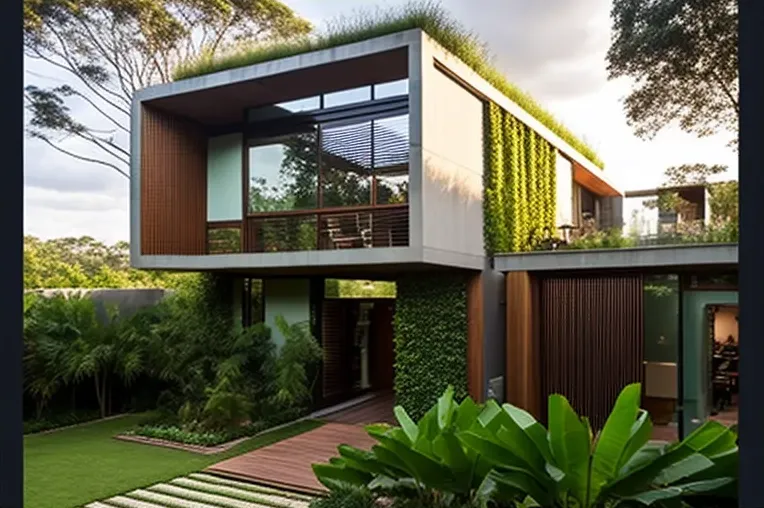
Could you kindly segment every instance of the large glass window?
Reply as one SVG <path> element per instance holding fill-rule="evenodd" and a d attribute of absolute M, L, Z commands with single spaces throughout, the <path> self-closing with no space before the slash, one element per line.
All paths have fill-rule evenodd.
<path fill-rule="evenodd" d="M 404 95 L 408 95 L 409 91 L 408 82 L 408 78 L 404 79 L 385 83 L 374 84 L 374 99 L 380 99 Z"/>
<path fill-rule="evenodd" d="M 371 94 L 371 86 L 361 87 L 329 93 L 324 95 L 324 108 L 328 108 L 368 101 L 372 99 Z"/>
<path fill-rule="evenodd" d="M 329 125 L 322 127 L 321 160 L 321 166 L 322 207 L 337 207 L 367 205 L 371 204 L 372 123 L 370 120 L 364 122 L 340 125 Z"/>
<path fill-rule="evenodd" d="M 315 127 L 307 132 L 297 133 L 258 145 L 249 148 L 249 199 L 248 208 L 250 213 L 313 209 L 318 206 L 317 193 L 317 133 Z"/>
<path fill-rule="evenodd" d="M 391 204 L 404 203 L 408 202 L 409 162 L 409 118 L 407 114 L 374 121 L 373 136 L 374 140 L 373 157 L 373 172 L 375 183 L 375 204 Z"/>

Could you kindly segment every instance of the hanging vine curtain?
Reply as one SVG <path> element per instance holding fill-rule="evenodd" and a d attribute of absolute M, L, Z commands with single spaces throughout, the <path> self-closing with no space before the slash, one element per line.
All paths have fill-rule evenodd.
<path fill-rule="evenodd" d="M 519 252 L 532 250 L 545 238 L 547 231 L 554 234 L 556 212 L 555 149 L 549 142 L 511 115 L 493 103 L 488 103 L 486 115 L 486 166 L 484 186 L 484 229 L 485 247 L 488 255 L 499 252 Z"/>

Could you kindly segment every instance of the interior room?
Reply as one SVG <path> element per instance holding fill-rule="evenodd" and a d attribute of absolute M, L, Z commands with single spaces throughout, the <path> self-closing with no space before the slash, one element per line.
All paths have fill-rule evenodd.
<path fill-rule="evenodd" d="M 738 381 L 739 341 L 738 324 L 739 310 L 738 306 L 726 305 L 711 305 L 709 309 L 709 331 L 713 333 L 710 380 L 711 386 L 711 417 L 728 425 L 737 423 L 738 417 L 738 403 L 739 385 Z"/>

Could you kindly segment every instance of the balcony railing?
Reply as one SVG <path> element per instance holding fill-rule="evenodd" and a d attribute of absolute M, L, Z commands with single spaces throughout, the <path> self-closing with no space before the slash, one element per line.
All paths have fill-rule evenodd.
<path fill-rule="evenodd" d="M 302 211 L 298 210 L 262 213 L 245 218 L 243 234 L 240 222 L 230 223 L 208 223 L 208 254 L 217 254 L 238 252 L 257 253 L 393 247 L 409 246 L 409 217 L 407 204 L 382 205 Z"/>

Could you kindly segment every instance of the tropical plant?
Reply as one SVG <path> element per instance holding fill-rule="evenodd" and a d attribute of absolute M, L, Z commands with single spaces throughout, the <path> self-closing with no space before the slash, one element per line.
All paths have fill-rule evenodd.
<path fill-rule="evenodd" d="M 384 495 L 454 501 L 458 503 L 484 505 L 489 502 L 522 506 L 597 508 L 640 506 L 674 507 L 711 500 L 713 506 L 733 506 L 736 494 L 738 449 L 736 430 L 712 421 L 706 422 L 681 442 L 663 445 L 650 443 L 652 424 L 648 414 L 639 408 L 640 384 L 633 384 L 624 388 L 603 428 L 595 435 L 586 418 L 579 417 L 562 395 L 551 395 L 548 403 L 549 425 L 548 431 L 526 411 L 508 404 L 502 406 L 491 400 L 481 408 L 468 398 L 456 405 L 450 388 L 417 424 L 398 406 L 395 411 L 400 427 L 373 425 L 366 429 L 379 443 L 368 452 L 344 445 L 339 447 L 340 456 L 325 464 L 314 464 L 315 476 L 331 490 L 358 487 Z"/>
<path fill-rule="evenodd" d="M 376 499 L 371 493 L 364 489 L 352 488 L 332 491 L 328 496 L 322 497 L 318 497 L 310 504 L 310 508 L 376 508 Z"/>
<path fill-rule="evenodd" d="M 305 322 L 290 324 L 281 316 L 277 316 L 275 320 L 276 326 L 285 338 L 285 342 L 279 352 L 277 363 L 277 389 L 276 400 L 282 407 L 287 408 L 304 405 L 310 401 L 318 374 L 317 367 L 322 357 L 322 350 L 311 333 L 309 323 Z"/>
<path fill-rule="evenodd" d="M 142 356 L 139 343 L 120 339 L 116 311 L 107 308 L 106 317 L 99 320 L 94 303 L 90 298 L 77 294 L 67 296 L 57 295 L 46 298 L 38 298 L 28 305 L 25 323 L 25 361 L 27 390 L 38 399 L 38 416 L 51 396 L 63 385 L 74 385 L 86 379 L 94 381 L 95 392 L 102 418 L 109 412 L 110 391 L 114 374 L 129 384 L 143 369 Z"/>

